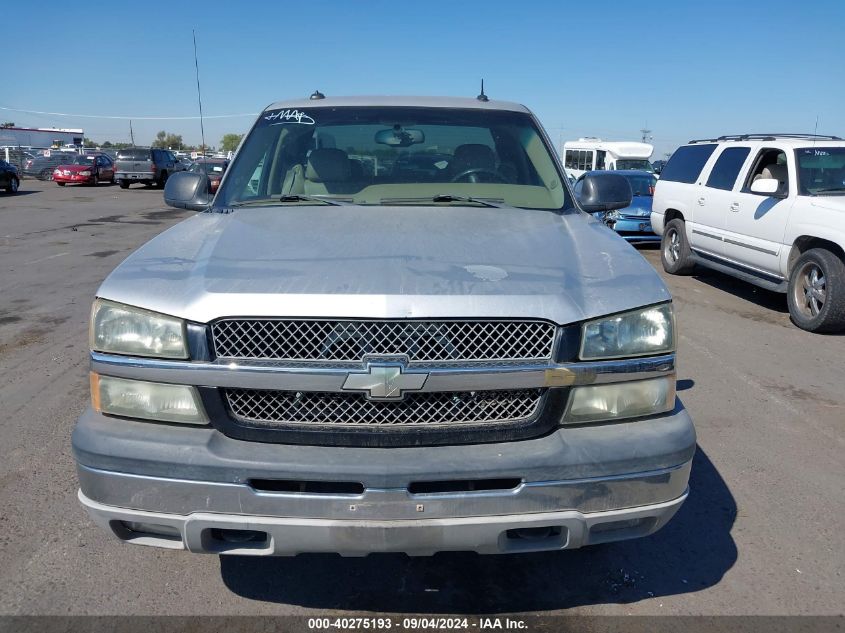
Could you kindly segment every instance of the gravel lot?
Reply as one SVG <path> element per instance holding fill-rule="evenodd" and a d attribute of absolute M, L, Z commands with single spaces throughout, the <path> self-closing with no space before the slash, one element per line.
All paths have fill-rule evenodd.
<path fill-rule="evenodd" d="M 0 444 L 0 614 L 350 614 L 354 612 L 439 613 L 571 612 L 590 614 L 843 614 L 845 483 L 845 336 L 819 336 L 800 331 L 789 322 L 785 298 L 714 273 L 666 280 L 674 294 L 680 332 L 679 393 L 696 421 L 699 439 L 689 499 L 666 529 L 647 539 L 559 553 L 498 557 L 452 554 L 419 559 L 391 554 L 349 559 L 332 556 L 304 556 L 288 559 L 222 558 L 124 545 L 93 526 L 78 503 L 70 440 L 72 425 L 87 403 L 87 319 L 93 294 L 106 274 L 139 245 L 191 213 L 164 208 L 161 191 L 143 188 L 79 187 L 25 180 L 17 197 L 0 194 Z M 641 251 L 662 273 L 656 249 Z"/>

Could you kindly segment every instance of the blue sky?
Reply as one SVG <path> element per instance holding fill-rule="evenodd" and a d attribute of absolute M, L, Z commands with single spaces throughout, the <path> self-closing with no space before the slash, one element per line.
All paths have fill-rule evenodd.
<path fill-rule="evenodd" d="M 29 110 L 119 116 L 196 116 L 197 108 L 191 28 L 196 28 L 205 115 L 256 113 L 273 100 L 306 95 L 318 88 L 326 94 L 476 95 L 481 76 L 491 97 L 523 102 L 535 111 L 555 141 L 588 135 L 635 140 L 646 123 L 653 133 L 656 158 L 694 137 L 753 131 L 812 131 L 818 116 L 819 132 L 845 136 L 845 0 L 795 0 L 682 2 L 606 2 L 431 0 L 424 2 L 381 1 L 206 2 L 122 3 L 145 11 L 122 9 L 112 2 L 80 11 L 78 3 L 16 3 L 14 22 L 0 27 L 13 81 L 0 82 L 0 106 Z M 128 121 L 27 114 L 0 110 L 0 118 L 24 126 L 83 127 L 93 140 L 127 141 Z M 134 121 L 136 143 L 150 143 L 158 129 L 182 134 L 186 142 L 199 143 L 200 128 L 198 120 Z M 205 120 L 206 142 L 216 145 L 224 133 L 246 131 L 251 117 Z"/>

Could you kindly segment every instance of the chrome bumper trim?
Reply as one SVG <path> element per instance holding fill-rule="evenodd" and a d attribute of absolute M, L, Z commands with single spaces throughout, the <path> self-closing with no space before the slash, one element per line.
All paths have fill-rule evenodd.
<path fill-rule="evenodd" d="M 410 494 L 406 488 L 367 488 L 361 495 L 344 495 L 258 492 L 246 483 L 225 483 L 161 478 L 101 470 L 77 465 L 81 490 L 88 498 L 101 504 L 145 511 L 182 514 L 208 512 L 316 519 L 398 520 L 446 518 L 575 510 L 581 512 L 597 512 L 664 502 L 681 496 L 687 486 L 692 461 L 670 468 L 647 472 L 560 481 L 527 482 L 514 489 L 504 490 L 426 494 Z M 338 473 L 338 480 L 356 479 Z"/>
<path fill-rule="evenodd" d="M 156 382 L 202 386 L 298 391 L 340 392 L 350 372 L 360 371 L 362 366 L 329 367 L 319 366 L 289 366 L 270 361 L 199 361 L 195 362 L 122 356 L 91 352 L 91 370 L 105 375 Z M 652 357 L 557 364 L 498 365 L 407 367 L 406 373 L 424 372 L 428 377 L 420 391 L 427 392 L 520 389 L 594 384 L 635 380 L 675 374 L 675 353 Z"/>

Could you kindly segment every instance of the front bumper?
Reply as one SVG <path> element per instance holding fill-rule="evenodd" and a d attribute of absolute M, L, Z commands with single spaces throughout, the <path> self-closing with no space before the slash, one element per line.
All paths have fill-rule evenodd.
<path fill-rule="evenodd" d="M 637 217 L 622 217 L 615 222 L 612 228 L 618 233 L 627 241 L 635 243 L 660 242 L 660 237 L 653 231 L 649 216 L 639 216 Z"/>
<path fill-rule="evenodd" d="M 488 444 L 391 448 L 317 446 L 259 443 L 232 439 L 211 428 L 190 428 L 105 417 L 88 410 L 72 434 L 80 481 L 80 499 L 96 522 L 124 541 L 214 553 L 293 554 L 304 552 L 337 552 L 347 555 L 397 551 L 416 555 L 455 550 L 495 553 L 573 548 L 594 543 L 643 536 L 663 527 L 685 499 L 696 434 L 687 413 L 679 403 L 671 413 L 629 422 L 564 428 L 540 438 Z M 364 491 L 358 494 L 270 492 L 255 481 L 358 482 Z M 411 493 L 413 483 L 437 481 L 459 482 L 516 479 L 518 484 L 509 488 L 457 492 Z M 124 522 L 168 526 L 170 534 L 128 530 Z M 226 541 L 227 530 L 251 530 L 263 536 L 245 543 L 238 535 Z"/>
<path fill-rule="evenodd" d="M 92 183 L 94 179 L 94 176 L 83 176 L 71 175 L 69 176 L 61 174 L 56 174 L 54 171 L 53 176 L 53 181 L 59 183 L 81 184 L 85 184 Z"/>
<path fill-rule="evenodd" d="M 681 497 L 667 502 L 640 507 L 584 514 L 575 510 L 540 513 L 435 519 L 412 519 L 385 521 L 261 516 L 204 512 L 181 515 L 132 510 L 103 505 L 91 500 L 80 491 L 79 498 L 95 522 L 126 542 L 176 549 L 186 549 L 195 553 L 251 555 L 294 555 L 298 553 L 339 553 L 346 556 L 361 556 L 376 552 L 401 552 L 413 555 L 430 555 L 443 551 L 472 551 L 482 554 L 574 549 L 582 546 L 648 535 L 660 529 L 676 512 L 687 496 L 686 489 Z M 142 522 L 148 531 L 128 530 L 126 525 L 131 522 Z M 164 535 L 153 532 L 161 527 L 170 528 Z"/>

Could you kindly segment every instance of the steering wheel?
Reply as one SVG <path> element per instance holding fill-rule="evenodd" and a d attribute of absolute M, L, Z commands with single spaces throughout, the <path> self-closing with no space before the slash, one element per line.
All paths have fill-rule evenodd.
<path fill-rule="evenodd" d="M 497 172 L 483 167 L 479 167 L 475 168 L 469 168 L 457 174 L 451 178 L 451 182 L 455 183 L 460 181 L 464 178 L 469 177 L 469 182 L 474 183 L 480 182 L 477 176 L 480 174 L 485 174 L 493 177 L 494 181 L 500 183 L 507 184 L 507 180 Z"/>

